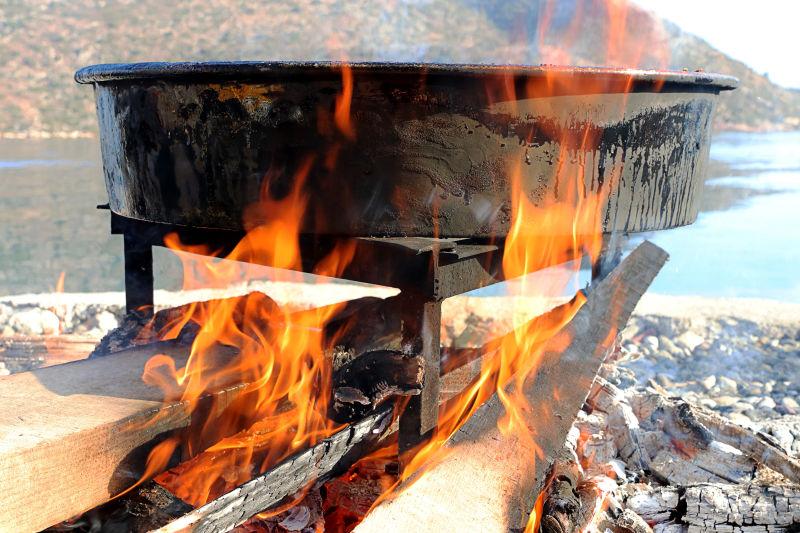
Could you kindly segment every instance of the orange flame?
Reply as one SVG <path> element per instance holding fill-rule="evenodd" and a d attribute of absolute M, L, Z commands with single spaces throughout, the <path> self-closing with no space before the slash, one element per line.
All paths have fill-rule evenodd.
<path fill-rule="evenodd" d="M 54 292 L 59 293 L 63 293 L 64 291 L 65 275 L 65 271 L 61 271 L 57 280 L 57 281 Z"/>
<path fill-rule="evenodd" d="M 351 104 L 353 92 L 353 77 L 352 70 L 348 65 L 344 64 L 341 69 L 342 75 L 342 92 L 337 97 L 335 103 L 334 122 L 341 133 L 351 140 L 355 139 L 355 131 L 351 119 Z"/>
<path fill-rule="evenodd" d="M 515 152 L 509 156 L 507 173 L 511 183 L 512 222 L 504 247 L 502 260 L 504 279 L 521 278 L 524 294 L 529 274 L 554 265 L 569 265 L 549 287 L 527 287 L 548 294 L 560 294 L 576 280 L 582 257 L 587 256 L 593 264 L 598 260 L 602 245 L 603 214 L 611 187 L 597 189 L 592 180 L 589 156 L 598 144 L 600 131 L 574 117 L 568 126 L 549 130 L 547 125 L 534 124 Z M 501 432 L 526 440 L 536 451 L 535 430 L 525 416 L 532 408 L 523 393 L 523 384 L 538 370 L 545 341 L 557 340 L 565 348 L 571 339 L 558 334 L 585 302 L 584 294 L 577 292 L 575 298 L 544 319 L 516 324 L 512 335 L 506 335 L 495 354 L 483 358 L 481 372 L 455 401 L 449 401 L 440 412 L 439 423 L 431 440 L 414 453 L 392 492 L 384 494 L 375 504 L 409 487 L 449 451 L 442 446 L 491 395 L 496 394 L 505 407 L 505 414 L 498 424 Z M 487 84 L 487 98 L 491 105 L 513 116 L 525 115 L 526 109 L 518 109 L 532 100 L 545 107 L 560 105 L 553 97 L 565 94 L 580 94 L 587 109 L 602 105 L 608 106 L 612 118 L 623 119 L 634 74 L 618 79 L 577 80 L 555 67 L 541 80 L 533 78 L 522 84 L 511 75 L 503 76 L 495 83 Z M 661 50 L 648 50 L 644 42 L 630 38 L 626 31 L 628 6 L 626 1 L 609 0 L 604 3 L 608 41 L 606 51 L 610 63 L 636 66 L 647 50 L 649 62 L 654 57 L 665 67 L 667 55 Z M 528 149 L 537 134 L 542 134 L 559 147 L 552 159 L 552 174 L 545 179 L 554 194 L 543 198 L 533 198 L 537 177 L 527 170 L 530 164 Z M 547 1 L 542 12 L 544 25 L 538 35 L 542 52 L 561 62 L 570 62 L 569 49 L 580 34 L 583 12 L 579 9 L 562 36 L 568 40 L 553 47 L 548 38 L 553 2 Z M 533 532 L 540 518 L 542 497 L 541 493 L 528 523 L 529 530 Z M 615 163 L 605 177 L 610 185 L 621 178 L 622 166 Z M 619 100 L 600 103 L 599 95 L 611 92 L 624 95 Z M 530 304 L 521 299 L 512 301 L 512 306 L 521 307 Z M 616 336 L 617 331 L 608 331 L 607 343 Z M 531 316 L 520 311 L 513 316 Z"/>
<path fill-rule="evenodd" d="M 187 360 L 181 363 L 166 355 L 155 356 L 147 365 L 142 379 L 162 389 L 167 399 L 179 400 L 188 415 L 201 409 L 212 414 L 182 437 L 165 440 L 150 453 L 145 477 L 163 471 L 182 445 L 185 457 L 207 450 L 198 461 L 184 463 L 177 474 L 163 475 L 158 479 L 183 500 L 197 506 L 253 476 L 252 464 L 262 471 L 296 451 L 312 445 L 339 428 L 326 417 L 332 369 L 328 356 L 332 340 L 324 337 L 323 330 L 342 305 L 328 306 L 297 313 L 282 307 L 260 292 L 240 297 L 191 304 L 185 314 L 163 331 L 164 338 L 175 338 L 188 323 L 196 324 L 198 331 Z M 536 450 L 535 431 L 526 414 L 532 410 L 522 386 L 536 372 L 542 359 L 544 342 L 556 338 L 565 348 L 570 339 L 560 333 L 586 300 L 575 283 L 582 258 L 598 259 L 602 243 L 603 212 L 609 198 L 594 185 L 590 170 L 595 164 L 588 155 L 598 143 L 599 130 L 591 126 L 591 120 L 574 117 L 558 127 L 521 120 L 519 145 L 508 150 L 506 174 L 510 185 L 511 225 L 503 247 L 502 266 L 505 279 L 520 278 L 523 292 L 537 290 L 548 294 L 577 293 L 571 301 L 538 320 L 515 323 L 513 332 L 503 337 L 492 354 L 483 357 L 480 372 L 460 395 L 444 404 L 433 438 L 408 458 L 399 482 L 405 487 L 446 453 L 445 443 L 481 405 L 496 393 L 506 410 L 499 429 L 527 440 Z M 308 201 L 303 187 L 316 164 L 329 168 L 336 164 L 338 143 L 326 154 L 312 154 L 297 167 L 290 192 L 278 201 L 270 195 L 271 174 L 264 176 L 260 200 L 244 214 L 248 233 L 225 259 L 273 266 L 275 280 L 299 280 L 303 268 L 299 237 Z M 557 106 L 557 95 L 578 93 L 588 110 L 594 105 L 593 94 L 630 91 L 632 77 L 611 87 L 608 81 L 577 81 L 555 68 L 543 81 L 502 75 L 486 85 L 490 111 L 516 116 L 537 116 L 524 106 Z M 185 264 L 185 289 L 241 281 L 245 273 L 231 261 L 206 262 Z M 610 18 L 607 51 L 610 61 L 631 61 L 645 50 L 617 37 L 628 23 L 624 2 L 609 0 L 606 12 Z M 354 88 L 352 68 L 342 65 L 342 91 L 335 99 L 332 121 L 339 133 L 351 141 L 356 138 L 351 106 Z M 340 243 L 312 269 L 319 275 L 340 276 L 355 254 L 352 242 Z M 536 174 L 544 165 L 531 166 L 529 149 L 539 136 L 553 144 L 551 175 Z M 533 286 L 526 275 L 554 265 L 568 265 L 549 287 Z M 541 50 L 564 61 L 570 59 L 565 49 L 553 46 L 546 26 L 538 34 Z M 229 384 L 242 384 L 243 389 L 236 399 L 206 398 L 208 392 Z M 525 531 L 534 531 L 541 517 L 542 499 L 540 494 Z M 172 235 L 166 242 L 174 250 L 208 253 L 205 249 L 187 246 Z M 580 36 L 579 25 L 574 19 L 565 35 L 569 40 Z M 525 299 L 514 299 L 510 304 L 521 311 L 513 316 L 525 316 Z M 615 163 L 606 178 L 610 182 L 620 179 L 621 169 Z M 320 132 L 332 133 L 330 116 L 319 123 Z M 542 18 L 546 25 L 552 14 L 552 2 L 546 2 Z M 537 197 L 532 192 L 543 181 L 549 193 Z M 625 102 L 610 103 L 623 119 Z M 398 488 L 397 483 L 382 495 L 389 498 Z"/>
<path fill-rule="evenodd" d="M 263 293 L 254 292 L 244 296 L 189 304 L 185 313 L 161 332 L 162 339 L 176 338 L 185 325 L 192 323 L 198 328 L 187 360 L 182 363 L 163 353 L 148 360 L 142 380 L 163 390 L 166 401 L 178 401 L 185 413 L 207 413 L 197 427 L 190 427 L 183 437 L 164 440 L 150 452 L 143 480 L 163 471 L 180 448 L 185 458 L 207 450 L 194 461 L 183 463 L 178 471 L 161 475 L 157 480 L 189 504 L 200 505 L 252 477 L 252 465 L 264 470 L 299 449 L 306 448 L 339 429 L 328 417 L 328 400 L 330 396 L 332 339 L 324 339 L 324 326 L 344 304 L 336 304 L 300 312 L 281 307 Z M 185 254 L 178 254 L 184 264 L 184 289 L 213 286 L 221 287 L 248 279 L 241 262 L 256 263 L 272 266 L 272 280 L 301 280 L 300 231 L 307 203 L 303 188 L 316 159 L 310 156 L 298 166 L 289 192 L 280 201 L 269 197 L 270 174 L 264 177 L 260 200 L 245 213 L 245 221 L 264 221 L 252 227 L 224 261 L 192 259 Z M 339 276 L 353 257 L 354 244 L 349 241 L 337 245 L 312 268 L 315 274 L 332 277 Z M 174 251 L 210 254 L 210 250 L 182 244 L 176 235 L 168 235 L 164 243 Z M 228 386 L 241 387 L 232 401 L 228 395 L 208 396 L 212 392 Z"/>

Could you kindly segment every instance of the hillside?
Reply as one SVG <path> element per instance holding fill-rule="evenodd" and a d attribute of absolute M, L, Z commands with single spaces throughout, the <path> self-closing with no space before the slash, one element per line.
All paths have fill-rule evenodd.
<path fill-rule="evenodd" d="M 0 80 L 0 132 L 6 136 L 90 134 L 96 130 L 91 90 L 71 81 L 76 68 L 93 63 L 172 60 L 295 59 L 408 60 L 467 62 L 555 63 L 701 69 L 738 76 L 743 83 L 739 90 L 722 98 L 716 127 L 723 129 L 784 129 L 800 126 L 800 93 L 780 88 L 742 64 L 727 57 L 699 39 L 632 6 L 626 18 L 610 17 L 603 4 L 595 0 L 573 0 L 554 3 L 520 0 L 410 0 L 358 1 L 312 0 L 248 2 L 237 0 L 105 0 L 5 0 L 0 6 Z"/>

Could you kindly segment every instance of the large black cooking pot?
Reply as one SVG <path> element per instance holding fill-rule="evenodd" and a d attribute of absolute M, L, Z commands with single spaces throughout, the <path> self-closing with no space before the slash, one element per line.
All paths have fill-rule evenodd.
<path fill-rule="evenodd" d="M 510 226 L 510 177 L 516 172 L 527 195 L 539 206 L 551 201 L 576 201 L 571 195 L 605 194 L 604 230 L 643 231 L 689 224 L 695 219 L 708 157 L 709 137 L 716 94 L 737 86 L 734 78 L 705 73 L 637 71 L 583 68 L 416 64 L 379 64 L 285 63 L 238 62 L 234 63 L 153 63 L 91 66 L 76 72 L 76 81 L 95 86 L 104 169 L 111 210 L 124 217 L 162 223 L 239 230 L 276 216 L 269 204 L 247 209 L 261 197 L 283 198 L 302 175 L 308 202 L 302 227 L 305 233 L 367 236 L 503 236 Z"/>

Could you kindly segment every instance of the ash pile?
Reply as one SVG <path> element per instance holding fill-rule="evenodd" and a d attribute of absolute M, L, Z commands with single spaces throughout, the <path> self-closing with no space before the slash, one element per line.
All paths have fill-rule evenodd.
<path fill-rule="evenodd" d="M 800 342 L 794 308 L 775 303 L 745 307 L 745 301 L 688 302 L 652 294 L 645 298 L 623 334 L 619 347 L 604 367 L 571 431 L 561 457 L 551 473 L 551 484 L 544 502 L 542 530 L 550 533 L 582 530 L 671 533 L 709 531 L 732 532 L 800 531 L 800 416 L 797 403 L 800 371 Z"/>

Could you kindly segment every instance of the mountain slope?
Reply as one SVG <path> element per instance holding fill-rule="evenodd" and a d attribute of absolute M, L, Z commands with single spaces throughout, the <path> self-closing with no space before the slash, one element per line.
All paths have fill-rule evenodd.
<path fill-rule="evenodd" d="M 91 90 L 72 81 L 72 73 L 79 67 L 93 63 L 174 60 L 283 59 L 420 60 L 428 61 L 537 63 L 555 58 L 572 64 L 633 66 L 632 60 L 642 67 L 702 68 L 739 77 L 743 87 L 720 100 L 718 128 L 771 129 L 800 126 L 800 94 L 776 86 L 741 63 L 728 58 L 697 37 L 691 36 L 633 6 L 621 24 L 596 0 L 545 2 L 518 0 L 402 0 L 369 1 L 301 0 L 290 2 L 270 0 L 256 4 L 239 0 L 176 0 L 169 3 L 158 0 L 118 0 L 99 2 L 92 0 L 5 0 L 0 6 L 0 118 L 0 132 L 21 135 L 96 131 Z"/>

